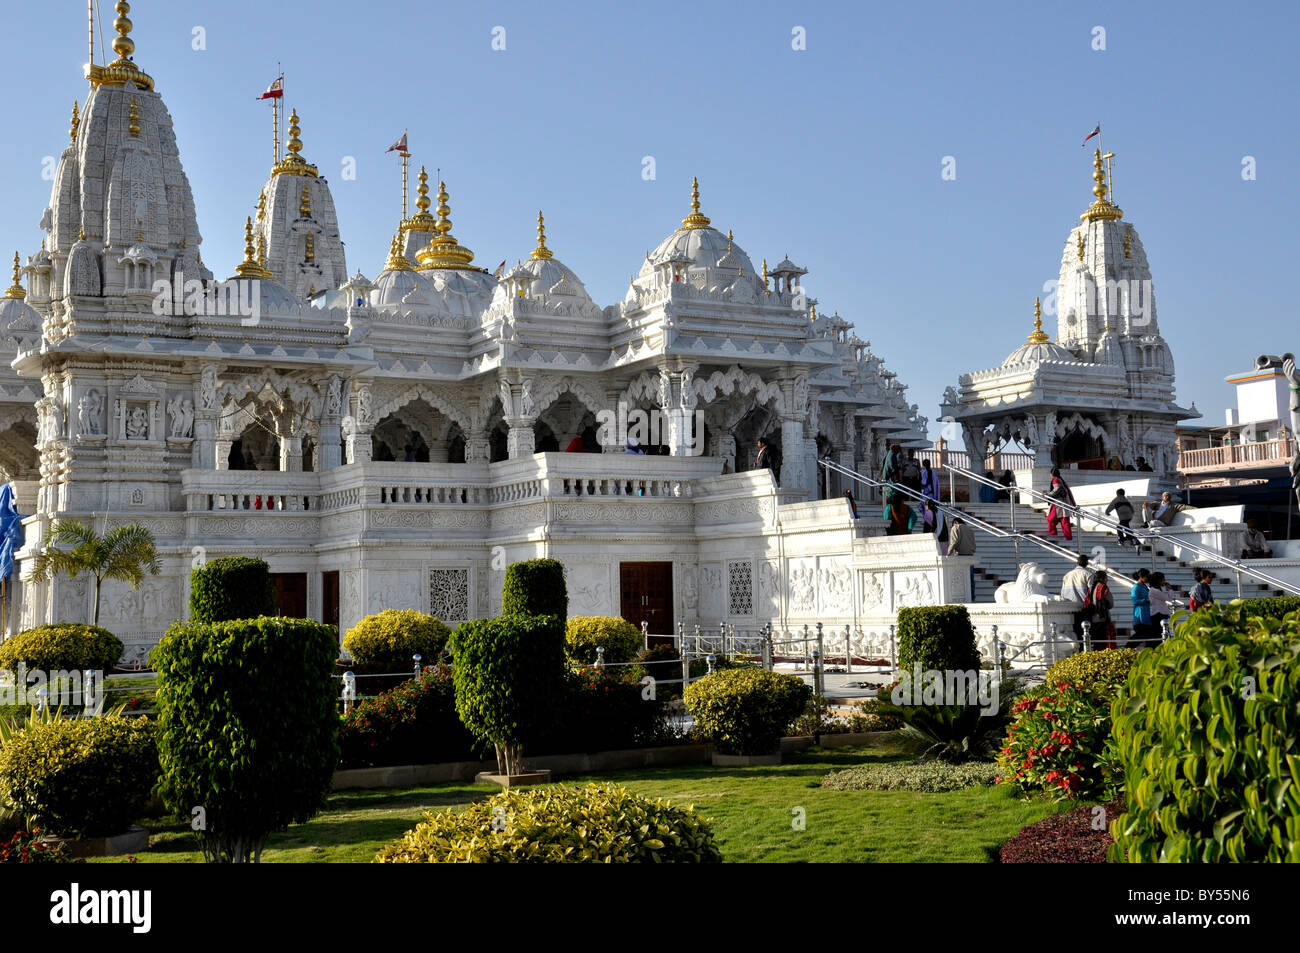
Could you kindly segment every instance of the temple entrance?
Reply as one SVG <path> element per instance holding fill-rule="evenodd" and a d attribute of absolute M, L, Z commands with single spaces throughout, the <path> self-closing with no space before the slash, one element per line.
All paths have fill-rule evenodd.
<path fill-rule="evenodd" d="M 290 618 L 307 618 L 307 573 L 269 573 L 274 589 L 274 598 L 278 616 Z"/>
<path fill-rule="evenodd" d="M 672 570 L 672 562 L 626 562 L 620 564 L 621 616 L 639 628 L 642 621 L 649 623 L 648 633 L 672 636 L 674 628 Z"/>
<path fill-rule="evenodd" d="M 1106 453 L 1105 434 L 1099 429 L 1077 427 L 1057 438 L 1054 450 L 1054 462 L 1061 467 L 1077 464 L 1080 469 L 1104 469 L 1106 465 Z"/>

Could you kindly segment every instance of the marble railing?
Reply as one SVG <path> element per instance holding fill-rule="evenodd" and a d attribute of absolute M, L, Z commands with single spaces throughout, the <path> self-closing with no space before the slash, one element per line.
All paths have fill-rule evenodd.
<path fill-rule="evenodd" d="M 622 498 L 680 500 L 694 497 L 698 481 L 718 474 L 722 464 L 717 458 L 547 453 L 491 464 L 409 463 L 371 463 L 347 465 L 319 473 L 213 470 L 186 470 L 181 479 L 189 513 L 247 511 L 328 512 L 368 506 L 431 507 L 478 507 L 507 505 L 541 499 L 581 499 Z"/>

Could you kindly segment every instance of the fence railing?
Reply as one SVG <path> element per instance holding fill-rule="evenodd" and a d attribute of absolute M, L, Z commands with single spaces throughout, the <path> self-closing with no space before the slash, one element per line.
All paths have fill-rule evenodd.
<path fill-rule="evenodd" d="M 1178 470 L 1185 472 L 1201 470 L 1263 465 L 1288 465 L 1295 452 L 1295 441 L 1288 437 L 1183 451 L 1178 456 Z"/>

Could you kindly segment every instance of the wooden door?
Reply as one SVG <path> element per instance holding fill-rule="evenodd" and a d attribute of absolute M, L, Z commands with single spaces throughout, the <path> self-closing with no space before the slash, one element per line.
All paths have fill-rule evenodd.
<path fill-rule="evenodd" d="M 276 608 L 279 615 L 288 618 L 307 618 L 307 573 L 270 573 L 273 584 Z"/>
<path fill-rule="evenodd" d="M 649 622 L 648 632 L 652 634 L 671 635 L 674 630 L 672 571 L 672 562 L 620 563 L 621 616 L 639 628 L 642 621 Z"/>
<path fill-rule="evenodd" d="M 322 615 L 321 622 L 333 626 L 337 635 L 339 629 L 340 611 L 340 571 L 328 571 L 321 574 L 322 588 Z"/>

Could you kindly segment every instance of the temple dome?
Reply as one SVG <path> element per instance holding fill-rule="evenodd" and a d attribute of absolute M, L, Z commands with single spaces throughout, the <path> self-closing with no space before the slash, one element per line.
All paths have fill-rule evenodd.
<path fill-rule="evenodd" d="M 1071 352 L 1062 346 L 1048 342 L 1046 343 L 1027 343 L 1014 350 L 1002 363 L 1003 367 L 1027 364 L 1052 362 L 1065 363 L 1080 363 L 1079 359 Z"/>
<path fill-rule="evenodd" d="M 687 262 L 694 266 L 711 269 L 722 268 L 738 268 L 748 275 L 755 275 L 755 270 L 749 257 L 729 236 L 712 227 L 709 219 L 700 212 L 698 181 L 693 182 L 692 213 L 683 220 L 682 226 L 662 241 L 649 255 L 642 264 L 638 277 L 644 277 L 653 273 L 658 266 L 673 260 Z"/>

